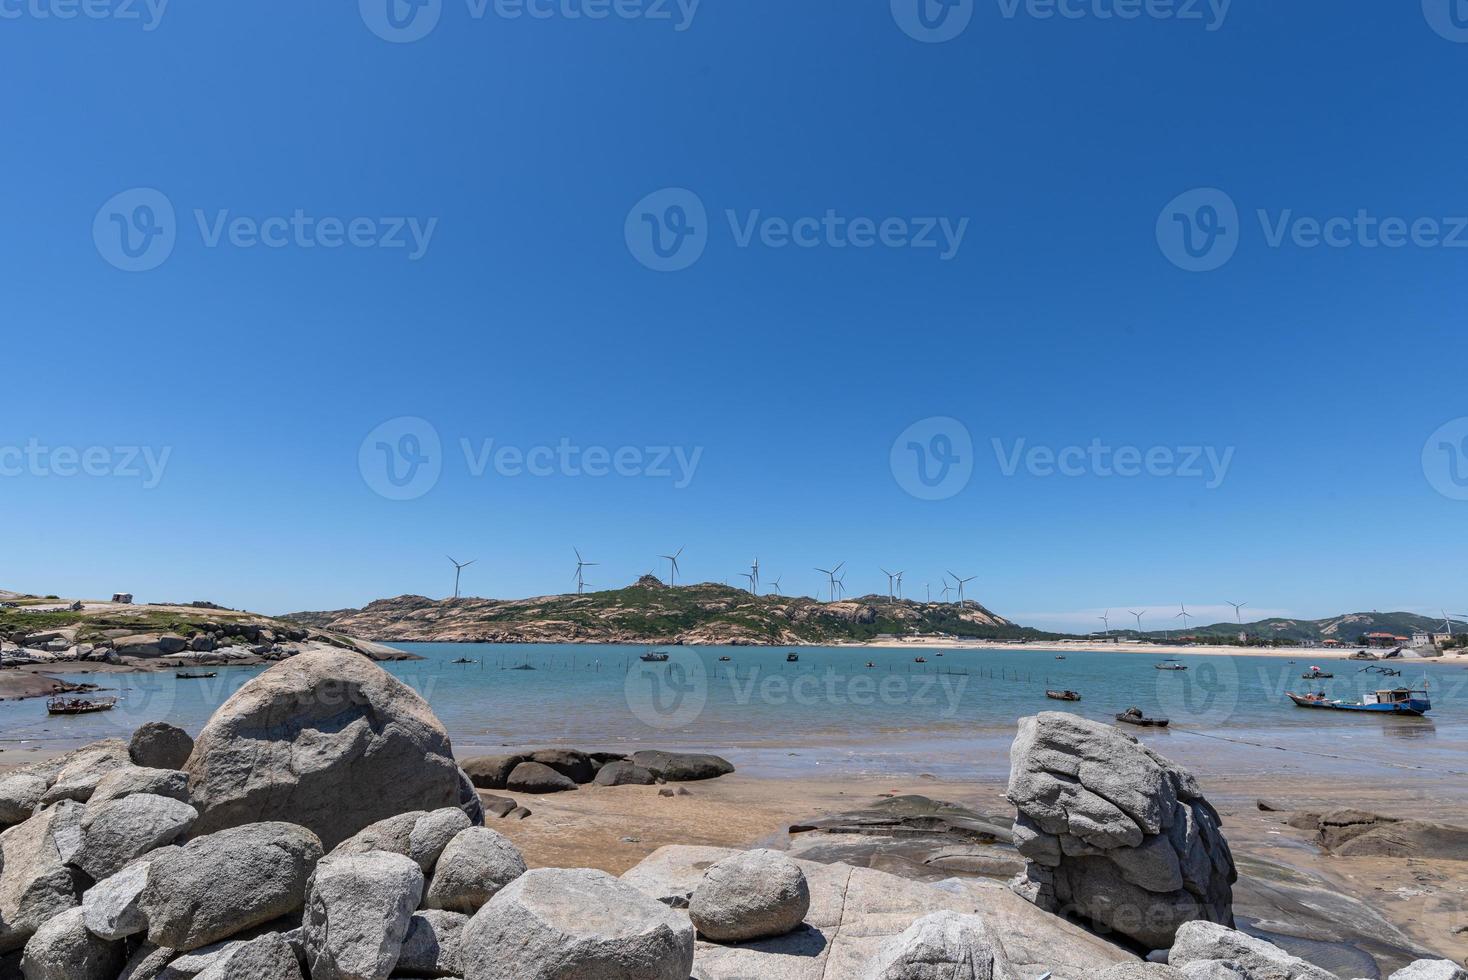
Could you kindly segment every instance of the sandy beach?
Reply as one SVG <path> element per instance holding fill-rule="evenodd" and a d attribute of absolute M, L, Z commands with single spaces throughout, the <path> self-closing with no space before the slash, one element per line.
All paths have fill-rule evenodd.
<path fill-rule="evenodd" d="M 1097 640 L 1059 640 L 1029 643 L 925 637 L 897 640 L 876 640 L 858 644 L 837 644 L 833 645 L 881 649 L 999 650 L 1024 651 L 1045 650 L 1146 655 L 1163 657 L 1180 655 L 1269 657 L 1303 661 L 1320 660 L 1348 660 L 1360 647 L 1350 646 L 1337 649 L 1318 647 L 1246 647 L 1222 644 L 1193 644 L 1187 645 L 1132 641 L 1112 642 Z M 1421 658 L 1413 656 L 1399 658 L 1402 662 L 1468 664 L 1468 651 L 1459 649 L 1439 657 Z M 1379 655 L 1390 651 L 1372 650 Z"/>

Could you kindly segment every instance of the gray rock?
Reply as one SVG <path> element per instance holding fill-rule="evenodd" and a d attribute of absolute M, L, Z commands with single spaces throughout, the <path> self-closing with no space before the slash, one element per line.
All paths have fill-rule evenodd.
<path fill-rule="evenodd" d="M 163 972 L 175 955 L 175 951 L 144 942 L 138 946 L 119 976 L 117 980 L 159 980 Z"/>
<path fill-rule="evenodd" d="M 0 826 L 20 823 L 30 818 L 39 806 L 48 788 L 48 782 L 40 776 L 24 773 L 0 777 Z"/>
<path fill-rule="evenodd" d="M 606 763 L 598 770 L 592 781 L 597 785 L 609 786 L 630 785 L 653 785 L 658 779 L 652 771 L 629 761 L 623 760 Z"/>
<path fill-rule="evenodd" d="M 424 907 L 472 914 L 487 902 L 501 889 L 526 872 L 527 867 L 521 854 L 509 840 L 495 831 L 482 827 L 472 827 L 463 830 L 446 846 L 438 860 L 424 898 Z"/>
<path fill-rule="evenodd" d="M 84 926 L 81 908 L 72 908 L 53 917 L 38 929 L 26 945 L 21 968 L 27 980 L 113 980 L 124 965 L 126 957 L 123 944 L 106 940 L 92 934 Z"/>
<path fill-rule="evenodd" d="M 694 890 L 689 907 L 690 918 L 701 938 L 717 942 L 741 942 L 783 935 L 801 925 L 810 907 L 811 897 L 807 881 L 799 866 L 785 856 L 770 850 L 751 850 L 714 863 Z"/>
<path fill-rule="evenodd" d="M 298 961 L 304 957 L 304 930 L 300 927 L 283 930 L 284 920 L 245 931 L 227 940 L 213 943 L 185 953 L 170 951 L 172 956 L 166 967 L 159 972 L 157 980 L 192 980 L 196 975 L 228 961 L 238 952 L 252 945 L 260 943 L 270 944 L 277 939 L 285 942 L 294 952 Z M 242 962 L 249 962 L 252 956 Z"/>
<path fill-rule="evenodd" d="M 63 800 L 87 802 L 101 779 L 113 770 L 131 764 L 127 751 L 127 745 L 119 740 L 105 740 L 79 749 L 68 755 L 64 765 L 56 775 L 43 799 L 47 804 Z"/>
<path fill-rule="evenodd" d="M 1180 980 L 1251 980 L 1250 976 L 1240 969 L 1238 964 L 1229 961 L 1211 960 L 1194 961 L 1175 971 Z"/>
<path fill-rule="evenodd" d="M 1029 863 L 1016 889 L 1047 911 L 1083 916 L 1148 948 L 1168 948 L 1179 925 L 1196 919 L 1232 926 L 1232 886 L 1238 876 L 1215 809 L 1204 798 L 1193 776 L 1114 727 L 1058 711 L 1021 719 L 1012 750 L 1008 796 L 1019 812 L 1013 827 L 1013 843 Z"/>
<path fill-rule="evenodd" d="M 503 818 L 517 807 L 516 801 L 510 798 L 502 797 L 486 794 L 482 794 L 481 799 L 486 812 L 498 818 Z"/>
<path fill-rule="evenodd" d="M 147 920 L 140 908 L 140 901 L 147 884 L 150 862 L 138 861 L 95 885 L 84 894 L 81 907 L 86 928 L 97 936 L 111 940 L 119 940 L 147 930 Z"/>
<path fill-rule="evenodd" d="M 635 752 L 631 757 L 632 762 L 654 772 L 658 777 L 670 782 L 694 781 L 715 778 L 735 771 L 734 766 L 723 758 L 707 754 L 675 753 L 653 750 Z"/>
<path fill-rule="evenodd" d="M 357 854 L 379 851 L 403 855 L 413 859 L 425 873 L 431 871 L 443 849 L 455 835 L 471 826 L 469 818 L 455 806 L 431 812 L 413 811 L 380 821 L 368 826 L 332 850 L 333 855 Z"/>
<path fill-rule="evenodd" d="M 528 754 L 512 754 L 510 755 L 495 755 L 475 757 L 464 761 L 462 765 L 463 769 L 469 776 L 474 786 L 480 789 L 505 789 L 510 775 L 518 764 L 529 760 Z"/>
<path fill-rule="evenodd" d="M 864 973 L 864 980 L 1020 980 L 1010 964 L 1000 942 L 980 916 L 940 910 L 920 918 L 899 935 L 885 942 Z"/>
<path fill-rule="evenodd" d="M 83 807 L 72 802 L 64 802 L 39 812 L 27 820 L 0 833 L 0 955 L 20 949 L 44 922 L 78 905 L 81 888 L 80 874 L 66 864 L 62 851 L 71 849 L 65 842 L 79 834 Z"/>
<path fill-rule="evenodd" d="M 308 970 L 313 980 L 387 980 L 396 966 L 414 909 L 422 898 L 424 882 L 421 867 L 405 856 L 384 852 L 336 856 L 320 862 L 311 880 L 303 925 Z"/>
<path fill-rule="evenodd" d="M 1095 980 L 1181 980 L 1184 976 L 1180 970 L 1165 964 L 1145 963 L 1118 964 L 1098 974 Z"/>
<path fill-rule="evenodd" d="M 398 974 L 427 977 L 462 976 L 461 942 L 463 929 L 469 920 L 467 915 L 441 910 L 429 910 L 415 913 L 412 917 L 396 968 Z"/>
<path fill-rule="evenodd" d="M 139 904 L 149 923 L 148 939 L 157 945 L 185 951 L 196 949 L 301 909 L 308 880 L 323 852 L 319 839 L 304 827 L 278 822 L 266 822 L 226 830 L 193 839 L 182 847 L 168 847 L 153 853 L 147 887 Z"/>
<path fill-rule="evenodd" d="M 1177 931 L 1175 942 L 1169 953 L 1169 964 L 1181 968 L 1204 961 L 1228 961 L 1237 965 L 1250 980 L 1338 980 L 1334 975 L 1290 954 L 1268 942 L 1212 922 L 1194 921 L 1183 924 Z"/>
<path fill-rule="evenodd" d="M 148 794 L 165 797 L 187 803 L 189 799 L 187 774 L 177 770 L 148 768 L 129 765 L 114 770 L 103 777 L 98 783 L 88 802 L 92 806 L 137 794 Z"/>
<path fill-rule="evenodd" d="M 407 856 L 414 860 L 426 874 L 435 867 L 446 847 L 459 835 L 473 826 L 468 816 L 461 810 L 454 808 L 444 808 L 425 815 L 414 824 L 409 836 L 409 846 Z"/>
<path fill-rule="evenodd" d="M 461 937 L 465 980 L 568 980 L 581 977 L 598 980 L 688 980 L 693 966 L 694 932 L 686 917 L 662 905 L 635 888 L 604 873 L 586 869 L 538 869 L 526 873 L 504 888 L 470 920 Z"/>
<path fill-rule="evenodd" d="M 82 844 L 71 863 L 80 868 L 95 880 L 102 880 L 116 873 L 133 860 L 151 851 L 174 842 L 187 834 L 198 818 L 197 811 L 186 803 L 156 795 L 140 793 L 98 805 L 89 804 L 82 819 Z"/>
<path fill-rule="evenodd" d="M 597 770 L 589 756 L 580 751 L 564 749 L 548 749 L 534 752 L 530 754 L 528 761 L 539 763 L 555 770 L 578 784 L 590 783 Z"/>
<path fill-rule="evenodd" d="M 285 820 L 311 829 L 329 849 L 374 822 L 409 811 L 460 805 L 461 779 L 446 732 L 423 698 L 359 653 L 317 649 L 285 660 L 248 682 L 217 710 L 199 737 L 185 770 L 191 778 L 191 800 L 200 812 L 199 833 L 261 821 Z"/>
<path fill-rule="evenodd" d="M 577 789 L 577 784 L 570 778 L 541 763 L 527 761 L 519 764 L 512 771 L 506 783 L 506 788 L 514 791 L 537 794 L 560 792 Z"/>
<path fill-rule="evenodd" d="M 195 976 L 192 980 L 301 980 L 302 976 L 296 955 L 291 945 L 281 935 L 272 933 L 240 946 Z"/>
<path fill-rule="evenodd" d="M 1417 960 L 1406 967 L 1393 973 L 1390 980 L 1468 980 L 1468 972 L 1450 960 Z"/>

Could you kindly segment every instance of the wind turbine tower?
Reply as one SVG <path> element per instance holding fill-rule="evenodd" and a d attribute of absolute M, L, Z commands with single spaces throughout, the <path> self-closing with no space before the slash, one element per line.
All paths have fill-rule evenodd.
<path fill-rule="evenodd" d="M 454 564 L 456 572 L 455 577 L 455 582 L 454 599 L 460 598 L 460 577 L 463 569 L 475 563 L 478 559 L 465 562 L 458 562 L 450 556 L 445 556 Z"/>
<path fill-rule="evenodd" d="M 676 585 L 676 576 L 679 570 L 678 558 L 686 546 L 679 548 L 676 552 L 671 555 L 660 555 L 659 557 L 669 561 L 670 566 L 669 586 Z"/>

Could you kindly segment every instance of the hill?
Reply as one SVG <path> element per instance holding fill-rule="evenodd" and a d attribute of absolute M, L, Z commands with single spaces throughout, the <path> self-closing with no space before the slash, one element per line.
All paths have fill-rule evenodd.
<path fill-rule="evenodd" d="M 295 622 L 379 642 L 430 641 L 531 643 L 540 642 L 595 642 L 760 645 L 823 644 L 869 641 L 885 634 L 916 635 L 951 635 L 968 638 L 1042 640 L 1057 635 L 1019 626 L 970 600 L 963 604 L 918 602 L 869 596 L 828 603 L 801 597 L 756 594 L 712 583 L 671 587 L 648 575 L 634 585 L 620 590 L 508 600 L 469 598 L 436 600 L 416 595 L 379 600 L 360 609 L 294 613 L 283 617 Z"/>
<path fill-rule="evenodd" d="M 1236 642 L 1240 631 L 1261 641 L 1302 642 L 1319 642 L 1333 638 L 1347 645 L 1356 645 L 1363 635 L 1376 632 L 1384 632 L 1407 637 L 1418 631 L 1443 632 L 1443 620 L 1405 612 L 1359 612 L 1315 620 L 1280 618 L 1265 619 L 1242 624 L 1222 622 L 1188 629 L 1185 635 L 1211 641 Z M 1454 620 L 1453 633 L 1468 632 L 1468 624 Z M 1148 631 L 1140 635 L 1146 638 L 1163 638 L 1163 631 Z M 1135 630 L 1117 631 L 1119 635 L 1138 636 Z M 1180 630 L 1171 630 L 1168 634 L 1175 639 L 1184 634 Z"/>

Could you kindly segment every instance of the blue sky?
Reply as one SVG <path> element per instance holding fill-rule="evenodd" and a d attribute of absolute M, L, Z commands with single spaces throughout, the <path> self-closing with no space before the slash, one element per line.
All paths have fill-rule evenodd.
<path fill-rule="evenodd" d="M 818 566 L 845 560 L 855 592 L 885 589 L 879 566 L 904 568 L 909 596 L 948 570 L 976 577 L 967 594 L 1028 624 L 1090 630 L 1103 609 L 1191 607 L 1218 619 L 1231 598 L 1262 612 L 1316 616 L 1364 608 L 1468 611 L 1468 421 L 1464 295 L 1468 263 L 1462 91 L 1468 72 L 1468 11 L 1427 4 L 1070 2 L 1058 17 L 1042 1 L 966 0 L 947 15 L 908 3 L 538 3 L 457 1 L 332 3 L 168 4 L 96 0 L 97 17 L 62 18 L 68 0 L 24 0 L 0 21 L 0 70 L 7 84 L 0 195 L 5 381 L 0 398 L 0 587 L 88 596 L 129 588 L 144 600 L 203 598 L 270 612 L 355 605 L 379 596 L 452 590 L 447 554 L 474 559 L 464 589 L 495 597 L 567 590 L 579 546 L 595 586 L 624 585 L 681 545 L 686 578 L 736 581 L 754 555 L 787 592 L 814 592 Z M 1122 477 L 1109 464 L 1123 446 L 1154 462 Z M 388 460 L 418 485 L 392 487 Z"/>

